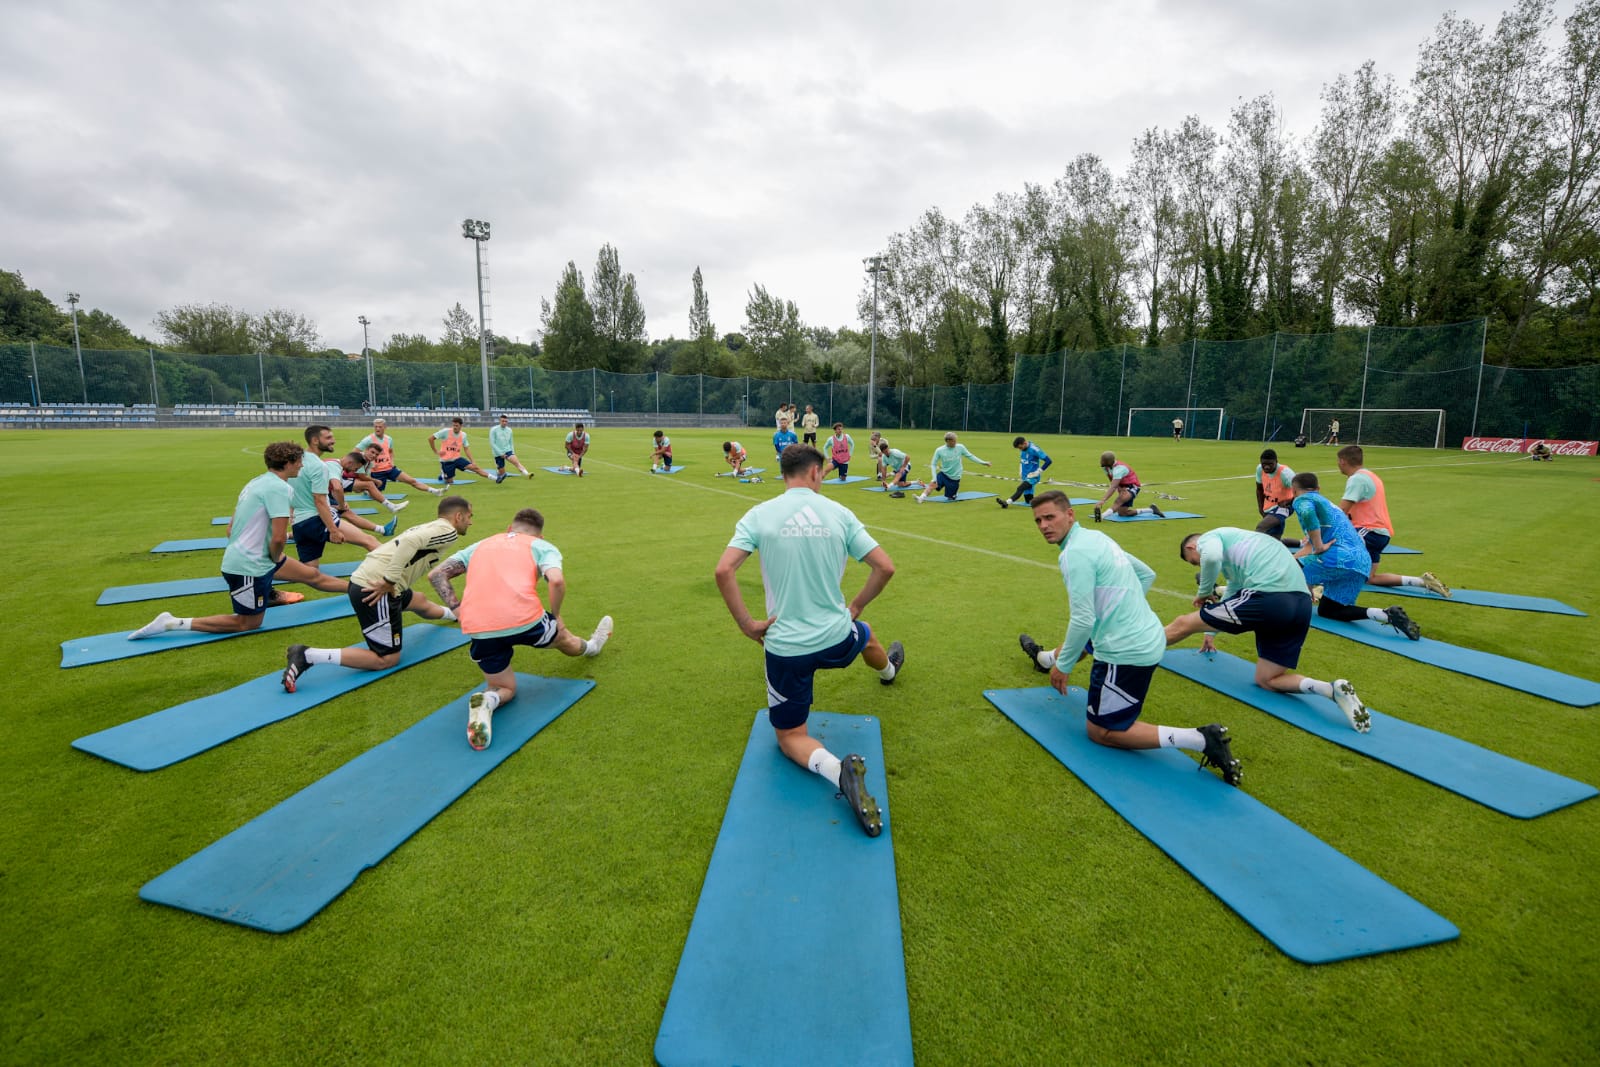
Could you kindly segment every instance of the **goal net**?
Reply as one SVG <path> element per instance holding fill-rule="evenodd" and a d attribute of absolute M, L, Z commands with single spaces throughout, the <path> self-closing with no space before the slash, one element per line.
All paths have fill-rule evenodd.
<path fill-rule="evenodd" d="M 1302 414 L 1301 431 L 1312 444 L 1330 441 L 1332 427 L 1337 421 L 1339 442 L 1345 444 L 1438 448 L 1445 447 L 1445 409 L 1329 409 L 1305 408 Z"/>
<path fill-rule="evenodd" d="M 1172 436 L 1174 419 L 1182 419 L 1182 437 L 1221 440 L 1226 410 L 1222 408 L 1177 408 L 1134 407 L 1127 409 L 1126 436 Z"/>

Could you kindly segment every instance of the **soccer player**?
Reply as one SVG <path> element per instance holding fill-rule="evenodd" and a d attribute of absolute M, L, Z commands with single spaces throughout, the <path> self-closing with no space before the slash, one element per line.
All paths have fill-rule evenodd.
<path fill-rule="evenodd" d="M 590 436 L 586 431 L 583 422 L 576 422 L 573 429 L 565 435 L 564 442 L 568 463 L 560 469 L 570 471 L 579 477 L 583 476 L 582 463 L 590 446 Z"/>
<path fill-rule="evenodd" d="M 860 656 L 886 686 L 893 682 L 904 661 L 904 648 L 898 640 L 885 649 L 859 615 L 895 574 L 892 560 L 847 508 L 821 495 L 823 457 L 815 447 L 802 444 L 787 448 L 780 463 L 786 492 L 748 510 L 714 569 L 716 583 L 741 633 L 763 645 L 770 720 L 780 749 L 787 758 L 826 779 L 844 796 L 868 836 L 882 833 L 881 809 L 866 789 L 864 758 L 854 753 L 840 759 L 807 734 L 806 724 L 813 698 L 813 676 L 818 669 L 844 668 Z M 746 606 L 737 579 L 738 568 L 757 551 L 767 597 L 763 619 L 755 619 Z M 839 583 L 849 557 L 865 563 L 870 571 L 862 590 L 846 605 Z"/>
<path fill-rule="evenodd" d="M 820 425 L 820 421 L 811 404 L 805 405 L 805 411 L 800 420 L 800 426 L 803 432 L 802 443 L 814 445 L 817 443 L 817 431 Z"/>
<path fill-rule="evenodd" d="M 1107 492 L 1093 510 L 1094 522 L 1101 522 L 1104 511 L 1124 517 L 1148 514 L 1161 518 L 1164 514 L 1158 506 L 1153 504 L 1146 508 L 1135 508 L 1133 504 L 1143 487 L 1135 471 L 1126 464 L 1118 462 L 1114 452 L 1105 451 L 1100 458 L 1100 465 L 1109 481 Z M 1109 507 L 1105 506 L 1114 499 Z"/>
<path fill-rule="evenodd" d="M 274 576 L 330 592 L 343 592 L 349 584 L 285 556 L 292 492 L 289 481 L 299 473 L 304 459 L 304 449 L 294 442 L 275 442 L 264 449 L 266 472 L 249 481 L 241 490 L 227 532 L 228 543 L 223 554 L 221 568 L 234 610 L 231 614 L 200 617 L 176 617 L 164 610 L 153 621 L 127 635 L 131 641 L 176 629 L 210 633 L 235 633 L 258 629 L 271 600 Z"/>
<path fill-rule="evenodd" d="M 878 445 L 878 454 L 880 458 L 880 483 L 885 490 L 890 491 L 890 497 L 904 498 L 904 490 L 908 485 L 910 459 L 908 453 L 892 447 L 886 438 L 880 438 Z"/>
<path fill-rule="evenodd" d="M 566 589 L 561 551 L 543 537 L 544 519 L 539 511 L 527 507 L 517 512 L 505 533 L 493 535 L 451 555 L 428 575 L 443 604 L 458 615 L 462 632 L 471 638 L 469 653 L 484 675 L 485 689 L 470 696 L 467 736 L 473 749 L 484 750 L 491 742 L 493 712 L 516 696 L 516 677 L 511 665 L 515 647 L 554 648 L 570 657 L 598 656 L 614 630 L 612 617 L 604 615 L 587 642 L 566 628 L 560 616 Z M 457 599 L 450 580 L 465 573 L 463 596 Z M 538 594 L 538 582 L 545 581 L 550 604 L 546 606 Z"/>
<path fill-rule="evenodd" d="M 1201 651 L 1210 652 L 1215 648 L 1212 631 L 1254 632 L 1257 658 L 1254 680 L 1259 687 L 1284 693 L 1307 692 L 1332 700 L 1357 732 L 1367 732 L 1371 717 L 1349 680 L 1319 681 L 1294 672 L 1309 629 L 1313 603 L 1304 576 L 1288 548 L 1269 535 L 1225 526 L 1203 533 L 1189 533 L 1180 542 L 1180 558 L 1200 569 L 1193 612 L 1176 618 L 1165 629 L 1168 646 L 1205 631 Z M 1226 588 L 1219 588 L 1219 576 Z"/>
<path fill-rule="evenodd" d="M 993 465 L 982 460 L 958 442 L 958 435 L 948 431 L 944 436 L 944 444 L 934 450 L 930 462 L 930 470 L 934 477 L 933 483 L 927 486 L 915 499 L 919 503 L 924 502 L 934 490 L 942 491 L 947 500 L 954 500 L 958 494 L 964 473 L 963 459 L 970 459 L 986 468 Z"/>
<path fill-rule="evenodd" d="M 1365 545 L 1346 515 L 1319 492 L 1319 481 L 1314 472 L 1299 472 L 1293 479 L 1294 513 L 1306 535 L 1294 557 L 1302 562 L 1306 583 L 1312 587 L 1323 587 L 1320 596 L 1316 598 L 1318 615 L 1341 622 L 1367 619 L 1392 626 L 1413 641 L 1420 640 L 1421 629 L 1399 605 L 1383 609 L 1356 607 L 1355 603 L 1371 569 L 1371 560 Z"/>
<path fill-rule="evenodd" d="M 442 428 L 428 437 L 428 446 L 439 459 L 441 472 L 440 479 L 446 489 L 450 487 L 457 472 L 468 469 L 483 478 L 492 480 L 492 476 L 476 464 L 471 454 L 467 436 L 463 430 L 463 419 L 455 417 L 448 428 Z"/>
<path fill-rule="evenodd" d="M 1240 784 L 1241 764 L 1232 754 L 1228 728 L 1218 723 L 1192 728 L 1160 726 L 1140 720 L 1149 686 L 1167 645 L 1163 626 L 1145 599 L 1156 573 L 1105 534 L 1079 527 L 1069 499 L 1058 490 L 1046 490 L 1031 501 L 1035 524 L 1047 543 L 1058 546 L 1058 566 L 1068 594 L 1071 615 L 1063 642 L 1053 651 L 1044 650 L 1025 632 L 1018 641 L 1037 671 L 1049 673 L 1052 687 L 1066 695 L 1070 671 L 1083 656 L 1093 656 L 1088 688 L 1086 732 L 1090 740 L 1107 747 L 1126 749 L 1178 748 L 1202 754 L 1201 766 L 1215 765 L 1228 785 Z"/>
<path fill-rule="evenodd" d="M 498 424 L 489 430 L 489 439 L 497 470 L 496 483 L 503 482 L 507 476 L 505 468 L 508 461 L 530 479 L 534 477 L 534 473 L 528 470 L 514 453 L 513 429 L 509 424 L 508 415 L 501 413 L 498 418 Z"/>
<path fill-rule="evenodd" d="M 396 509 L 391 509 L 391 518 L 387 524 L 380 526 L 357 514 L 346 502 L 346 491 L 353 483 L 353 479 L 349 478 L 342 460 L 322 459 L 329 472 L 328 491 L 328 502 L 342 529 L 348 528 L 380 534 L 385 537 L 392 536 L 398 521 Z"/>
<path fill-rule="evenodd" d="M 372 433 L 362 438 L 356 447 L 365 452 L 371 445 L 379 448 L 379 455 L 371 464 L 371 478 L 381 486 L 386 486 L 388 482 L 397 480 L 433 495 L 442 495 L 443 490 L 422 484 L 395 465 L 393 449 L 393 438 L 386 433 L 386 421 L 380 417 L 373 421 Z"/>
<path fill-rule="evenodd" d="M 651 469 L 652 473 L 659 471 L 663 473 L 669 473 L 673 464 L 672 445 L 669 437 L 660 430 L 655 430 L 653 436 L 653 449 L 651 459 L 652 464 Z"/>
<path fill-rule="evenodd" d="M 1385 487 L 1381 478 L 1364 466 L 1364 451 L 1361 445 L 1353 445 L 1341 447 L 1337 455 L 1338 468 L 1347 478 L 1339 505 L 1349 518 L 1360 536 L 1370 558 L 1372 571 L 1366 580 L 1370 585 L 1390 587 L 1402 586 L 1421 587 L 1447 598 L 1451 596 L 1451 589 L 1429 570 L 1418 576 L 1376 572 L 1382 553 L 1391 541 L 1394 531 L 1387 507 Z"/>
<path fill-rule="evenodd" d="M 1172 419 L 1172 436 L 1175 441 L 1181 440 L 1184 426 L 1184 422 L 1181 417 Z"/>
<path fill-rule="evenodd" d="M 471 525 L 472 511 L 466 498 L 451 495 L 440 499 L 435 520 L 416 526 L 369 553 L 351 577 L 347 591 L 366 647 L 321 648 L 298 644 L 288 646 L 281 682 L 286 692 L 295 693 L 300 676 L 317 664 L 333 664 L 359 670 L 380 671 L 400 663 L 402 644 L 402 613 L 407 610 L 429 619 L 455 620 L 455 612 L 431 601 L 413 587 L 439 563 L 441 551 L 459 539 Z"/>
<path fill-rule="evenodd" d="M 339 460 L 341 470 L 340 477 L 341 489 L 347 494 L 353 491 L 365 493 L 373 500 L 386 508 L 394 515 L 409 505 L 409 501 L 391 501 L 383 494 L 380 484 L 371 477 L 371 468 L 381 454 L 381 449 L 375 445 L 368 445 L 365 450 L 353 450 Z"/>
<path fill-rule="evenodd" d="M 378 541 L 368 533 L 352 526 L 346 529 L 330 504 L 331 471 L 320 456 L 334 450 L 334 436 L 330 427 L 313 423 L 304 430 L 304 439 L 314 455 L 305 459 L 297 476 L 291 480 L 293 519 L 293 539 L 298 560 L 318 570 L 327 543 L 347 542 L 369 551 L 377 547 Z"/>
<path fill-rule="evenodd" d="M 1331 421 L 1328 428 L 1329 432 L 1328 443 L 1334 446 L 1339 446 L 1340 423 L 1337 418 Z"/>
<path fill-rule="evenodd" d="M 743 446 L 737 441 L 724 441 L 722 448 L 725 458 L 733 470 L 717 475 L 721 477 L 728 473 L 741 478 L 748 476 L 749 472 L 747 465 L 747 453 Z"/>
<path fill-rule="evenodd" d="M 835 422 L 832 427 L 833 433 L 825 442 L 826 453 L 828 457 L 829 469 L 825 474 L 837 471 L 839 481 L 844 481 L 848 473 L 848 468 L 853 452 L 853 439 L 846 433 L 842 422 Z"/>
<path fill-rule="evenodd" d="M 1275 449 L 1267 448 L 1260 454 L 1258 466 L 1254 476 L 1257 510 L 1261 518 L 1254 530 L 1275 537 L 1283 537 L 1287 519 L 1292 513 L 1293 492 L 1291 486 L 1295 472 L 1279 461 Z"/>
<path fill-rule="evenodd" d="M 1042 449 L 1031 443 L 1025 436 L 1017 436 L 1013 442 L 1013 447 L 1019 450 L 1019 484 L 1009 499 L 997 496 L 996 501 L 1004 509 L 1021 497 L 1031 508 L 1036 489 L 1042 477 L 1042 472 L 1050 467 L 1053 461 Z"/>
<path fill-rule="evenodd" d="M 1529 451 L 1529 456 L 1531 460 L 1548 462 L 1553 461 L 1553 452 L 1545 442 L 1541 441 L 1533 446 Z"/>
<path fill-rule="evenodd" d="M 869 436 L 868 447 L 868 456 L 874 460 L 875 464 L 874 478 L 881 481 L 884 474 L 884 462 L 880 447 L 881 439 L 881 433 L 874 429 Z"/>
<path fill-rule="evenodd" d="M 781 460 L 784 449 L 790 445 L 798 443 L 798 438 L 791 428 L 791 424 L 788 418 L 784 417 L 779 419 L 778 430 L 773 434 L 772 441 L 776 457 Z"/>

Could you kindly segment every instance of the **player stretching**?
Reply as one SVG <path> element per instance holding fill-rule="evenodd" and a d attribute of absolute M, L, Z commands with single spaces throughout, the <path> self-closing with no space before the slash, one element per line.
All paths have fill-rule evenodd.
<path fill-rule="evenodd" d="M 824 778 L 846 799 L 866 834 L 875 837 L 882 832 L 882 811 L 865 786 L 865 762 L 859 754 L 848 754 L 841 760 L 808 734 L 806 725 L 813 699 L 813 676 L 818 669 L 844 668 L 860 656 L 885 685 L 892 683 L 904 661 L 904 647 L 896 641 L 886 650 L 859 615 L 895 574 L 892 560 L 847 508 L 821 495 L 823 457 L 815 447 L 802 444 L 787 447 L 780 464 L 785 493 L 754 507 L 743 516 L 715 569 L 715 581 L 740 632 L 763 646 L 770 722 L 784 756 Z M 763 619 L 755 619 L 746 606 L 737 579 L 738 568 L 757 551 L 767 596 Z M 841 577 L 850 558 L 866 563 L 870 572 L 862 589 L 847 605 L 840 588 Z"/>
<path fill-rule="evenodd" d="M 369 445 L 365 451 L 353 450 L 339 460 L 341 489 L 344 494 L 363 493 L 395 514 L 407 507 L 410 501 L 392 501 L 384 496 L 380 484 L 371 477 L 371 467 L 382 452 L 376 445 Z"/>
<path fill-rule="evenodd" d="M 1431 572 L 1425 571 L 1419 576 L 1377 572 L 1383 551 L 1391 541 L 1394 531 L 1387 507 L 1384 483 L 1375 473 L 1364 467 L 1364 449 L 1354 444 L 1340 449 L 1337 455 L 1338 469 L 1348 477 L 1339 505 L 1349 518 L 1361 537 L 1371 561 L 1371 572 L 1365 581 L 1373 586 L 1388 587 L 1405 586 L 1425 588 L 1436 594 L 1447 598 L 1451 596 L 1451 589 Z"/>
<path fill-rule="evenodd" d="M 485 689 L 470 696 L 467 736 L 472 748 L 482 750 L 490 745 L 494 710 L 515 698 L 517 682 L 511 664 L 515 647 L 554 648 L 570 657 L 598 656 L 614 629 L 610 615 L 603 616 L 587 642 L 567 629 L 559 616 L 566 590 L 560 550 L 543 538 L 544 518 L 536 509 L 518 510 L 506 532 L 494 535 L 453 554 L 430 572 L 429 579 L 444 605 L 458 614 L 462 632 L 472 638 L 468 651 L 484 675 Z M 458 601 L 450 580 L 459 575 L 467 575 L 462 596 Z M 541 601 L 537 586 L 542 579 L 547 585 L 548 607 Z"/>
<path fill-rule="evenodd" d="M 832 427 L 833 433 L 824 443 L 829 465 L 828 471 L 823 475 L 837 471 L 839 481 L 844 481 L 847 476 L 849 464 L 853 453 L 853 439 L 846 433 L 842 422 L 835 422 Z"/>
<path fill-rule="evenodd" d="M 1314 472 L 1299 472 L 1293 479 L 1295 515 L 1306 535 L 1295 555 L 1302 563 L 1306 584 L 1322 590 L 1317 602 L 1318 616 L 1339 621 L 1369 620 L 1392 626 L 1413 641 L 1421 639 L 1421 629 L 1400 606 L 1393 606 L 1383 609 L 1356 607 L 1355 603 L 1371 569 L 1371 561 L 1365 545 L 1344 513 L 1318 491 L 1320 482 Z"/>
<path fill-rule="evenodd" d="M 903 498 L 907 487 L 911 462 L 908 453 L 892 447 L 887 439 L 879 438 L 878 447 L 881 486 L 891 497 Z"/>
<path fill-rule="evenodd" d="M 486 479 L 494 480 L 489 474 L 475 463 L 471 454 L 467 436 L 463 430 L 463 421 L 459 416 L 451 419 L 451 426 L 437 431 L 428 438 L 429 447 L 439 459 L 441 471 L 440 479 L 445 488 L 451 487 L 456 473 L 462 470 L 469 470 Z"/>
<path fill-rule="evenodd" d="M 583 476 L 583 461 L 590 447 L 591 439 L 582 422 L 576 422 L 573 430 L 564 435 L 564 443 L 568 464 L 559 469 L 569 471 L 579 477 Z"/>
<path fill-rule="evenodd" d="M 1293 492 L 1291 483 L 1296 472 L 1279 462 L 1275 449 L 1267 448 L 1260 455 L 1258 466 L 1254 476 L 1257 512 L 1261 517 L 1254 530 L 1275 537 L 1282 537 L 1285 532 L 1287 519 L 1292 513 Z"/>
<path fill-rule="evenodd" d="M 1069 498 L 1058 490 L 1048 490 L 1032 500 L 1034 522 L 1047 543 L 1058 546 L 1058 566 L 1068 594 L 1070 615 L 1065 637 L 1056 651 L 1043 650 L 1029 634 L 1019 634 L 1019 643 L 1037 671 L 1049 671 L 1051 686 L 1066 696 L 1070 671 L 1085 655 L 1093 658 L 1088 687 L 1086 731 L 1090 740 L 1103 746 L 1125 749 L 1178 748 L 1203 754 L 1201 765 L 1215 765 L 1228 785 L 1238 786 L 1241 776 L 1240 762 L 1232 756 L 1228 728 L 1216 723 L 1194 728 L 1180 728 L 1139 721 L 1148 689 L 1167 644 L 1162 624 L 1145 599 L 1156 573 L 1105 534 L 1078 526 Z"/>
<path fill-rule="evenodd" d="M 330 427 L 314 423 L 304 430 L 306 444 L 317 454 L 305 458 L 298 475 L 291 480 L 293 519 L 293 539 L 298 561 L 317 569 L 327 544 L 348 542 L 369 552 L 379 544 L 371 535 L 357 528 L 345 528 L 330 502 L 331 470 L 319 456 L 333 451 L 334 437 Z"/>
<path fill-rule="evenodd" d="M 497 470 L 496 483 L 503 482 L 507 476 L 505 468 L 508 461 L 529 478 L 533 478 L 534 474 L 521 463 L 514 450 L 514 432 L 509 423 L 508 415 L 502 413 L 498 418 L 498 423 L 489 430 L 489 439 Z"/>
<path fill-rule="evenodd" d="M 944 436 L 944 444 L 933 451 L 930 461 L 930 470 L 934 477 L 933 483 L 925 487 L 915 499 L 917 503 L 925 502 L 929 495 L 936 490 L 942 492 L 946 500 L 956 500 L 964 473 L 963 459 L 970 459 L 988 468 L 992 464 L 979 458 L 958 441 L 958 436 L 953 432 L 947 432 Z"/>
<path fill-rule="evenodd" d="M 1153 504 L 1146 508 L 1136 508 L 1132 505 L 1142 490 L 1142 485 L 1135 471 L 1128 464 L 1118 463 L 1115 452 L 1105 451 L 1100 458 L 1101 467 L 1109 481 L 1107 492 L 1093 510 L 1094 521 L 1101 522 L 1104 511 L 1123 517 L 1149 514 L 1159 518 L 1164 515 L 1159 506 Z M 1114 499 L 1109 508 L 1104 506 Z"/>
<path fill-rule="evenodd" d="M 996 496 L 997 503 L 1004 509 L 1021 497 L 1031 508 L 1036 489 L 1042 477 L 1042 472 L 1051 466 L 1052 460 L 1043 450 L 1023 436 L 1017 436 L 1013 442 L 1013 447 L 1019 450 L 1019 484 L 1009 499 Z"/>
<path fill-rule="evenodd" d="M 395 465 L 392 436 L 386 434 L 386 423 L 384 419 L 378 418 L 373 421 L 372 433 L 362 438 L 356 447 L 363 452 L 375 445 L 380 453 L 371 464 L 370 472 L 373 480 L 381 486 L 386 486 L 388 482 L 397 480 L 433 495 L 442 495 L 442 489 L 424 485 Z"/>
<path fill-rule="evenodd" d="M 1332 700 L 1357 732 L 1367 732 L 1371 717 L 1349 680 L 1319 681 L 1294 672 L 1309 629 L 1313 605 L 1304 576 L 1287 547 L 1276 539 L 1254 531 L 1225 527 L 1184 536 L 1180 544 L 1180 558 L 1200 568 L 1194 606 L 1200 610 L 1175 619 L 1165 627 L 1168 646 L 1203 631 L 1202 652 L 1214 651 L 1213 631 L 1255 634 L 1257 660 L 1254 681 L 1257 686 L 1284 693 L 1308 692 Z M 1219 587 L 1219 577 L 1225 582 L 1226 591 Z"/>
<path fill-rule="evenodd" d="M 722 446 L 725 458 L 732 469 L 728 472 L 723 472 L 717 475 L 719 477 L 731 474 L 741 479 L 750 476 L 751 472 L 747 464 L 747 453 L 743 446 L 737 441 L 725 441 Z"/>
<path fill-rule="evenodd" d="M 653 442 L 651 458 L 651 473 L 670 473 L 673 465 L 673 456 L 671 439 L 660 430 L 655 430 L 653 436 Z"/>

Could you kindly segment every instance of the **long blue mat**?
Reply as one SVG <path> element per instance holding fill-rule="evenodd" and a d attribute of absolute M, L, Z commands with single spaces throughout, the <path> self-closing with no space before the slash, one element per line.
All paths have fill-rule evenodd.
<path fill-rule="evenodd" d="M 957 493 L 953 499 L 945 497 L 942 493 L 938 492 L 933 493 L 926 499 L 925 503 L 943 503 L 958 502 L 990 498 L 994 494 L 976 491 L 962 491 Z"/>
<path fill-rule="evenodd" d="M 373 499 L 367 493 L 358 493 L 356 494 L 347 494 L 345 498 L 347 502 L 366 501 L 370 501 Z M 406 493 L 385 493 L 385 498 L 390 501 L 403 501 L 406 497 Z"/>
<path fill-rule="evenodd" d="M 1237 788 L 1225 785 L 1212 771 L 1200 771 L 1188 754 L 1170 748 L 1133 752 L 1098 746 L 1085 737 L 1085 692 L 1075 687 L 1066 698 L 1047 687 L 985 691 L 985 696 L 1133 826 L 1284 953 L 1304 963 L 1322 963 L 1453 940 L 1460 933 L 1454 925 Z"/>
<path fill-rule="evenodd" d="M 381 678 L 466 644 L 469 639 L 456 628 L 423 624 L 406 627 L 401 662 L 393 668 L 375 672 L 321 664 L 301 677 L 294 695 L 282 690 L 280 669 L 222 692 L 191 700 L 73 741 L 71 747 L 139 771 L 152 771 L 180 762 L 252 731 L 290 717 L 362 687 Z"/>
<path fill-rule="evenodd" d="M 1368 585 L 1363 587 L 1370 601 L 1393 595 L 1449 603 L 1456 603 L 1497 608 L 1587 617 L 1587 613 L 1552 598 L 1538 597 L 1459 588 L 1453 590 L 1453 597 L 1447 598 L 1420 587 L 1400 586 L 1398 587 Z"/>
<path fill-rule="evenodd" d="M 1388 555 L 1412 555 L 1423 554 L 1422 550 L 1388 545 L 1383 550 L 1383 554 Z"/>
<path fill-rule="evenodd" d="M 467 698 L 465 694 L 393 738 L 373 748 L 142 886 L 140 898 L 270 932 L 283 932 L 300 927 L 345 890 L 365 870 L 376 865 L 594 687 L 593 681 L 545 678 L 519 674 L 517 700 L 494 713 L 493 745 L 483 752 L 470 749 L 465 736 Z"/>
<path fill-rule="evenodd" d="M 665 470 L 651 470 L 650 473 L 655 474 L 676 474 L 684 469 L 684 465 L 673 465 Z"/>
<path fill-rule="evenodd" d="M 1104 515 L 1104 521 L 1120 523 L 1149 522 L 1182 519 L 1189 519 L 1204 518 L 1205 516 L 1198 514 L 1179 511 L 1165 510 L 1163 516 L 1144 514 L 1127 517 L 1110 514 Z"/>
<path fill-rule="evenodd" d="M 139 640 L 127 640 L 127 631 L 81 637 L 62 642 L 62 669 L 135 657 L 222 640 L 312 624 L 354 615 L 354 609 L 345 595 L 331 595 L 294 604 L 269 608 L 259 629 L 237 633 L 214 634 L 191 631 L 170 631 Z"/>
<path fill-rule="evenodd" d="M 1418 641 L 1410 641 L 1391 628 L 1370 620 L 1347 622 L 1332 621 L 1313 615 L 1311 622 L 1313 628 L 1421 662 L 1569 705 L 1583 707 L 1600 703 L 1600 683 L 1503 656 L 1454 645 L 1424 637 Z"/>
<path fill-rule="evenodd" d="M 232 515 L 214 517 L 210 524 L 214 526 L 225 526 L 232 522 Z M 373 508 L 358 508 L 350 508 L 351 513 L 364 516 L 369 515 L 373 515 L 377 513 L 377 509 Z"/>
<path fill-rule="evenodd" d="M 173 553 L 217 549 L 224 549 L 227 545 L 227 539 L 223 537 L 184 539 L 164 541 L 151 549 L 151 553 Z"/>
<path fill-rule="evenodd" d="M 546 466 L 541 468 L 542 470 L 562 476 L 573 476 L 574 472 L 569 469 L 565 469 L 554 466 Z"/>
<path fill-rule="evenodd" d="M 443 487 L 445 482 L 436 476 L 432 478 L 418 478 L 417 481 L 422 484 Z M 476 484 L 477 479 L 469 478 L 455 478 L 452 482 L 452 486 L 457 487 L 464 485 Z"/>
<path fill-rule="evenodd" d="M 810 1065 L 826 1061 L 881 1065 L 912 1064 L 912 1047 L 892 838 L 879 723 L 871 717 L 812 712 L 808 730 L 837 754 L 858 753 L 866 759 L 868 788 L 884 810 L 884 832 L 876 839 L 866 837 L 846 805 L 823 780 L 788 761 L 778 750 L 765 710 L 757 714 L 729 801 L 655 1043 L 655 1059 L 664 1067 L 715 1064 Z"/>
<path fill-rule="evenodd" d="M 1331 702 L 1316 696 L 1269 691 L 1253 684 L 1254 664 L 1220 651 L 1210 658 L 1190 649 L 1168 651 L 1162 661 L 1164 668 L 1300 728 L 1316 736 L 1389 765 L 1493 809 L 1518 818 L 1529 819 L 1595 796 L 1596 788 L 1447 735 L 1384 714 L 1369 706 L 1372 722 L 1370 733 L 1356 733 Z"/>
<path fill-rule="evenodd" d="M 864 491 L 882 493 L 897 491 L 903 491 L 908 492 L 919 491 L 925 487 L 925 483 L 918 481 L 911 481 L 907 485 L 888 489 L 884 489 L 881 484 L 860 487 Z"/>
<path fill-rule="evenodd" d="M 855 475 L 850 475 L 842 479 L 835 477 L 825 478 L 822 483 L 823 487 L 851 485 L 870 480 L 867 476 Z"/>
<path fill-rule="evenodd" d="M 219 575 L 213 577 L 178 580 L 111 587 L 104 590 L 96 601 L 96 605 L 110 605 L 208 593 L 225 593 L 227 589 L 226 581 Z M 326 563 L 321 566 L 322 573 L 337 577 L 349 577 L 360 565 L 358 560 L 336 563 Z M 274 584 L 286 584 L 281 580 Z"/>

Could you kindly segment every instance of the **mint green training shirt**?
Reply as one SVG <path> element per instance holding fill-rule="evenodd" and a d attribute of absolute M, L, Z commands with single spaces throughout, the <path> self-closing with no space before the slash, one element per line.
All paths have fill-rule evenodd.
<path fill-rule="evenodd" d="M 501 456 L 514 454 L 513 437 L 513 428 L 508 425 L 503 427 L 497 424 L 489 429 L 489 440 L 493 454 Z"/>
<path fill-rule="evenodd" d="M 290 516 L 291 483 L 269 471 L 254 478 L 243 487 L 238 497 L 221 566 L 222 573 L 258 577 L 274 571 L 276 564 L 270 555 L 273 519 Z M 327 474 L 321 463 L 314 464 Z"/>
<path fill-rule="evenodd" d="M 1305 574 L 1289 549 L 1276 538 L 1259 532 L 1230 527 L 1221 527 L 1202 534 L 1196 543 L 1201 560 L 1197 595 L 1208 596 L 1214 591 L 1219 575 L 1227 583 L 1230 596 L 1247 589 L 1263 592 L 1307 592 Z"/>
<path fill-rule="evenodd" d="M 299 475 L 288 483 L 292 490 L 291 505 L 295 513 L 293 521 L 302 521 L 319 515 L 314 501 L 314 495 L 328 496 L 330 475 L 323 461 L 307 450 Z"/>
<path fill-rule="evenodd" d="M 1105 534 L 1074 524 L 1060 546 L 1059 565 L 1070 601 L 1070 620 L 1058 661 L 1063 671 L 1069 671 L 1091 639 L 1094 660 L 1111 664 L 1150 666 L 1159 662 L 1166 650 L 1165 629 L 1146 599 L 1147 590 L 1154 584 L 1155 572 Z"/>
<path fill-rule="evenodd" d="M 766 616 L 775 620 L 766 632 L 763 646 L 774 655 L 793 656 L 822 651 L 843 641 L 850 631 L 852 619 L 840 586 L 848 558 L 861 560 L 879 545 L 848 508 L 805 487 L 792 487 L 781 495 L 751 508 L 739 521 L 728 547 L 758 553 L 766 599 Z"/>
<path fill-rule="evenodd" d="M 932 452 L 931 463 L 932 468 L 953 480 L 960 481 L 963 476 L 963 458 L 967 458 L 981 464 L 982 460 L 967 449 L 964 445 L 958 443 L 953 446 L 941 445 Z"/>

